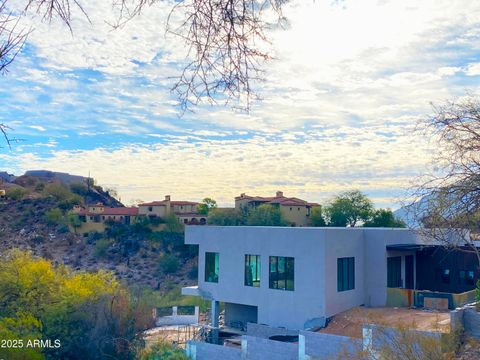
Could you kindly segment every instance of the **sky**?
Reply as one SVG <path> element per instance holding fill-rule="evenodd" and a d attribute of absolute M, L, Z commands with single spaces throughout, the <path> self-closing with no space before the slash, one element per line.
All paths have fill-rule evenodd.
<path fill-rule="evenodd" d="M 221 105 L 202 105 L 183 115 L 170 88 L 188 60 L 182 40 L 165 32 L 166 19 L 173 3 L 168 0 L 157 3 L 119 29 L 113 30 L 110 25 L 116 15 L 110 1 L 84 0 L 91 22 L 75 9 L 72 22 L 73 34 L 59 21 L 45 22 L 31 14 L 20 21 L 33 29 L 23 50 L 0 81 L 0 121 L 13 129 L 11 135 L 23 140 L 12 146 L 0 148 L 0 169 L 19 174 L 30 169 L 47 169 L 94 177 L 101 186 L 116 189 L 124 203 L 159 200 L 169 193 L 173 199 L 196 200 L 211 196 L 223 206 L 233 206 L 234 197 L 242 193 L 268 196 L 282 189 L 285 195 L 325 203 L 342 191 L 358 189 L 367 194 L 377 207 L 398 208 L 416 179 L 431 168 L 436 145 L 415 129 L 417 123 L 432 115 L 432 106 L 470 94 L 477 95 L 480 91 L 480 2 L 457 0 L 378 0 L 312 1 L 292 0 L 284 10 L 289 26 L 269 31 L 273 60 L 264 65 L 264 81 L 254 84 L 262 99 L 254 102 L 249 114 Z M 11 0 L 11 6 L 22 6 L 22 0 Z"/>

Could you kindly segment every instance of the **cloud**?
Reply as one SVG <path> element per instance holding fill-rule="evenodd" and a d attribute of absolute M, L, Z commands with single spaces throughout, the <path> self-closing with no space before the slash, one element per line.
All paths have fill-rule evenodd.
<path fill-rule="evenodd" d="M 17 171 L 41 167 L 76 173 L 92 171 L 102 184 L 118 187 L 125 198 L 160 199 L 165 193 L 198 200 L 208 195 L 228 204 L 239 192 L 272 193 L 281 183 L 289 193 L 319 202 L 337 191 L 359 186 L 374 196 L 379 204 L 393 204 L 393 200 L 415 175 L 424 171 L 431 158 L 424 139 L 411 134 L 413 125 L 431 112 L 430 104 L 463 94 L 465 90 L 478 94 L 480 88 L 473 76 L 479 75 L 480 25 L 480 3 L 472 1 L 427 0 L 423 1 L 342 1 L 335 5 L 329 0 L 311 2 L 291 1 L 284 11 L 290 22 L 287 30 L 271 30 L 275 59 L 265 65 L 265 82 L 253 84 L 264 100 L 255 103 L 249 115 L 226 107 L 203 105 L 179 118 L 176 100 L 169 91 L 184 64 L 186 54 L 183 42 L 165 33 L 165 21 L 174 1 L 159 2 L 115 32 L 105 21 L 114 21 L 116 14 L 107 1 L 86 0 L 85 5 L 92 21 L 91 25 L 77 10 L 73 22 L 73 35 L 58 20 L 48 25 L 32 15 L 27 21 L 35 28 L 22 55 L 2 80 L 0 122 L 11 124 L 16 134 L 29 142 L 20 146 L 14 160 L 4 156 L 4 165 Z"/>

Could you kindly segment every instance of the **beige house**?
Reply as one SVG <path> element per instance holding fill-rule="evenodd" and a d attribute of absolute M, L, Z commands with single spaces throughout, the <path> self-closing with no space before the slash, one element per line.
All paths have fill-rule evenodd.
<path fill-rule="evenodd" d="M 0 189 L 0 200 L 1 200 L 5 199 L 6 195 L 6 191 L 4 189 Z"/>
<path fill-rule="evenodd" d="M 235 197 L 235 209 L 239 210 L 243 207 L 255 207 L 264 204 L 271 205 L 279 207 L 284 218 L 290 222 L 292 226 L 308 226 L 311 209 L 320 204 L 310 202 L 294 197 L 285 197 L 282 191 L 277 191 L 275 196 L 273 197 L 250 196 L 243 193 L 239 196 Z"/>
<path fill-rule="evenodd" d="M 161 217 L 163 218 L 171 214 L 175 214 L 181 223 L 186 224 L 206 224 L 206 220 L 207 216 L 198 213 L 197 206 L 201 203 L 188 201 L 172 201 L 170 195 L 166 195 L 164 200 L 160 201 L 155 201 L 138 205 L 140 216 Z"/>
<path fill-rule="evenodd" d="M 100 203 L 91 205 L 88 205 L 86 209 L 77 206 L 73 208 L 73 213 L 77 215 L 80 221 L 80 225 L 77 231 L 81 233 L 87 233 L 91 231 L 103 232 L 105 229 L 105 222 L 110 221 L 114 221 L 126 224 L 134 224 L 138 216 L 138 207 L 120 207 L 114 208 L 106 207 Z"/>

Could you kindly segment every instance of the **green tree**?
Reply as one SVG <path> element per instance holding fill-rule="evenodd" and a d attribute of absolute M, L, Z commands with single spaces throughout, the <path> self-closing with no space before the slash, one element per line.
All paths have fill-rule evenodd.
<path fill-rule="evenodd" d="M 252 226 L 285 226 L 289 224 L 284 218 L 279 207 L 274 206 L 265 204 L 263 204 L 249 211 L 247 218 L 246 224 Z"/>
<path fill-rule="evenodd" d="M 378 209 L 373 211 L 371 218 L 364 223 L 364 227 L 392 227 L 403 228 L 407 225 L 402 221 L 396 218 L 393 213 L 390 209 Z"/>
<path fill-rule="evenodd" d="M 207 224 L 211 225 L 224 226 L 234 226 L 245 225 L 247 219 L 240 212 L 235 209 L 217 209 L 219 208 L 211 210 L 207 219 Z"/>
<path fill-rule="evenodd" d="M 159 263 L 158 265 L 160 270 L 165 274 L 170 274 L 175 273 L 178 269 L 180 265 L 178 258 L 175 255 L 171 254 L 166 254 L 160 258 Z"/>
<path fill-rule="evenodd" d="M 213 199 L 208 197 L 203 199 L 202 204 L 197 205 L 197 210 L 200 214 L 207 215 L 208 215 L 210 211 L 217 208 L 217 202 Z"/>
<path fill-rule="evenodd" d="M 321 227 L 326 226 L 325 218 L 324 217 L 323 210 L 321 206 L 316 206 L 311 209 L 310 218 L 310 220 L 311 226 L 317 227 Z"/>
<path fill-rule="evenodd" d="M 82 223 L 78 215 L 73 213 L 70 213 L 68 216 L 68 221 L 70 225 L 74 230 L 75 235 L 76 233 L 78 228 L 81 227 Z"/>
<path fill-rule="evenodd" d="M 328 225 L 342 227 L 348 226 L 352 227 L 357 225 L 361 221 L 365 222 L 370 219 L 373 211 L 373 205 L 370 199 L 369 199 L 361 192 L 357 190 L 342 193 L 336 197 L 334 199 L 325 209 L 326 216 Z"/>
<path fill-rule="evenodd" d="M 58 208 L 55 208 L 50 210 L 45 213 L 45 218 L 48 223 L 52 225 L 56 225 L 63 224 L 64 222 L 64 216 L 62 211 Z"/>

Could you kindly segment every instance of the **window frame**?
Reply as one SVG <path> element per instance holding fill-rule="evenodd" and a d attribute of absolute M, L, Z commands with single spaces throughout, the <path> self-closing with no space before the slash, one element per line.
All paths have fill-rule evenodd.
<path fill-rule="evenodd" d="M 260 287 L 261 281 L 261 256 L 252 254 L 245 254 L 244 261 L 244 286 L 255 287 L 257 288 Z M 249 274 L 249 269 L 254 269 L 254 273 Z"/>
<path fill-rule="evenodd" d="M 219 279 L 219 253 L 217 252 L 205 252 L 204 276 L 204 278 L 205 282 L 212 283 L 218 283 Z M 214 275 L 211 279 L 210 276 L 212 273 L 212 269 L 210 269 L 212 265 L 211 262 L 212 261 L 211 257 L 213 254 L 213 275 Z"/>
<path fill-rule="evenodd" d="M 271 289 L 289 291 L 295 291 L 295 257 L 275 256 L 269 256 L 269 288 Z M 272 264 L 273 266 L 275 271 L 272 271 Z"/>
<path fill-rule="evenodd" d="M 355 289 L 355 257 L 343 257 L 341 258 L 337 258 L 337 292 L 341 292 L 353 290 Z"/>

